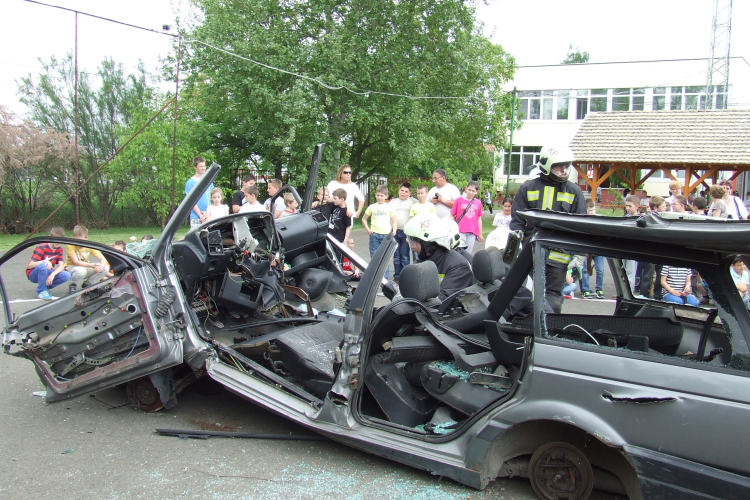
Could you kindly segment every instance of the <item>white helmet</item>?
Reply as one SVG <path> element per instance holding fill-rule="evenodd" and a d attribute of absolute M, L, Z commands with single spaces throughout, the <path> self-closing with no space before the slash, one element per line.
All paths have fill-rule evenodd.
<path fill-rule="evenodd" d="M 430 213 L 425 213 L 416 215 L 408 221 L 403 230 L 409 240 L 418 242 L 422 247 L 419 257 L 421 261 L 433 254 L 437 246 L 441 246 L 448 250 L 452 249 L 458 241 L 459 236 L 457 223 L 449 218 L 441 219 L 437 215 Z"/>
<path fill-rule="evenodd" d="M 568 179 L 570 173 L 571 165 L 574 159 L 573 154 L 569 147 L 565 146 L 560 147 L 556 146 L 546 146 L 542 148 L 537 165 L 539 167 L 541 175 L 550 178 L 553 182 L 565 183 Z M 559 174 L 553 171 L 553 167 L 559 167 L 564 166 L 564 174 Z"/>

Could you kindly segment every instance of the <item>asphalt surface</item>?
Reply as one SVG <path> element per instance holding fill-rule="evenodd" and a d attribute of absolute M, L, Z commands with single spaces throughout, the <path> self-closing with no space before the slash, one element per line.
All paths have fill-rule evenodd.
<path fill-rule="evenodd" d="M 307 430 L 270 413 L 208 381 L 197 382 L 180 394 L 176 408 L 149 414 L 130 408 L 122 386 L 64 402 L 48 404 L 35 393 L 44 390 L 30 361 L 5 355 L 0 356 L 0 400 L 0 419 L 3 425 L 0 441 L 0 498 L 26 499 L 69 498 L 83 495 L 115 499 L 145 498 L 152 499 L 192 498 L 229 499 L 352 499 L 415 500 L 492 499 L 528 500 L 537 498 L 526 479 L 497 480 L 481 492 L 447 480 L 328 441 L 299 441 L 214 438 L 186 440 L 156 435 L 155 428 L 200 429 L 259 433 L 310 434 Z M 35 292 L 23 273 L 31 251 L 27 251 L 12 259 L 0 269 L 14 312 L 36 307 Z M 613 311 L 613 301 L 566 301 L 565 309 L 584 307 L 602 314 Z M 368 235 L 362 229 L 354 231 L 355 247 L 366 260 Z M 619 497 L 595 492 L 591 499 L 614 500 Z M 611 298 L 613 289 L 606 270 L 605 291 Z M 67 286 L 62 290 L 52 291 L 57 295 L 67 293 Z"/>

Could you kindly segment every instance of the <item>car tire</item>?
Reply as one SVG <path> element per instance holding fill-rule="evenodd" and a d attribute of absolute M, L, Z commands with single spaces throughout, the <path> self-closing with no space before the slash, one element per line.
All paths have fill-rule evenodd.
<path fill-rule="evenodd" d="M 556 500 L 564 498 L 570 500 L 584 500 L 588 499 L 593 489 L 593 471 L 589 461 L 579 449 L 565 442 L 551 442 L 539 447 L 534 453 L 529 463 L 529 478 L 533 489 L 540 498 L 546 500 Z"/>

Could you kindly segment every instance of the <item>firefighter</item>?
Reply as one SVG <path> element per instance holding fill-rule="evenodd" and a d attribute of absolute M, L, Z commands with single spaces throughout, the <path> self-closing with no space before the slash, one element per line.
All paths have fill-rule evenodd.
<path fill-rule="evenodd" d="M 540 209 L 567 213 L 586 214 L 586 208 L 584 196 L 579 186 L 568 180 L 573 159 L 572 151 L 567 147 L 547 146 L 542 149 L 536 167 L 539 171 L 539 177 L 527 181 L 521 186 L 513 201 L 511 216 L 510 230 L 524 232 L 523 243 L 527 244 L 535 228 L 531 222 L 527 222 L 518 212 L 529 209 Z M 571 266 L 575 267 L 580 264 L 571 253 L 550 249 L 547 257 L 545 269 L 545 296 L 552 309 L 557 313 L 561 312 L 563 298 L 562 293 L 567 270 Z"/>

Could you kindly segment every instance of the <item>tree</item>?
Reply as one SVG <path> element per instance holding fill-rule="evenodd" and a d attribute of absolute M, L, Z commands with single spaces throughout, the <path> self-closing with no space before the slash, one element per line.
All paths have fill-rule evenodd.
<path fill-rule="evenodd" d="M 37 221 L 37 213 L 40 206 L 46 206 L 55 193 L 53 185 L 56 181 L 63 181 L 73 160 L 75 152 L 74 140 L 67 134 L 58 132 L 52 129 L 39 129 L 30 121 L 22 122 L 6 108 L 0 106 L 0 200 L 4 200 L 0 207 L 0 219 L 23 219 L 27 224 Z"/>
<path fill-rule="evenodd" d="M 148 76 L 143 66 L 139 65 L 135 74 L 126 74 L 124 67 L 109 58 L 105 58 L 94 76 L 85 70 L 79 72 L 78 98 L 80 161 L 79 183 L 88 178 L 90 174 L 119 148 L 117 127 L 129 123 L 135 112 L 145 107 L 153 93 L 148 84 Z M 18 86 L 21 102 L 28 106 L 30 118 L 41 127 L 50 128 L 73 136 L 75 132 L 74 79 L 74 67 L 71 53 L 61 60 L 52 57 L 49 62 L 40 60 L 45 70 L 36 79 L 31 75 L 22 79 Z M 111 175 L 107 171 L 103 171 L 82 189 L 80 195 L 81 205 L 91 220 L 99 220 L 106 225 L 114 208 L 128 184 L 128 179 Z M 74 192 L 76 184 L 72 171 L 67 175 L 54 181 L 56 189 L 67 196 Z"/>
<path fill-rule="evenodd" d="M 485 143 L 503 144 L 510 98 L 499 90 L 502 83 L 513 76 L 514 59 L 482 35 L 472 7 L 459 0 L 417 0 L 410 2 L 374 0 L 304 0 L 292 3 L 272 0 L 245 0 L 230 2 L 199 0 L 205 19 L 189 36 L 211 46 L 192 42 L 186 65 L 188 69 L 187 88 L 197 116 L 208 125 L 204 149 L 212 148 L 218 156 L 227 154 L 240 164 L 256 157 L 273 166 L 278 177 L 285 168 L 292 181 L 304 178 L 313 143 L 327 142 L 324 158 L 328 179 L 341 163 L 350 163 L 359 182 L 374 174 L 423 174 L 436 167 L 449 165 L 467 172 L 490 168 L 491 162 L 483 147 Z M 214 46 L 230 51 L 238 56 L 218 51 Z"/>
<path fill-rule="evenodd" d="M 168 107 L 154 121 L 129 143 L 110 165 L 110 174 L 119 178 L 127 179 L 127 186 L 122 195 L 122 201 L 138 207 L 156 224 L 164 227 L 172 211 L 172 172 L 173 116 Z M 187 179 L 194 173 L 192 167 L 193 149 L 190 144 L 191 121 L 182 121 L 178 128 L 175 185 L 175 200 L 177 204 L 184 196 L 183 188 Z M 129 124 L 118 128 L 119 138 L 122 143 L 136 133 L 158 109 L 159 102 L 168 100 L 165 96 L 158 95 L 153 98 L 150 106 L 135 112 Z"/>
<path fill-rule="evenodd" d="M 577 46 L 574 52 L 573 49 L 572 44 L 570 44 L 566 58 L 560 64 L 583 64 L 589 62 L 589 52 L 581 52 Z"/>

